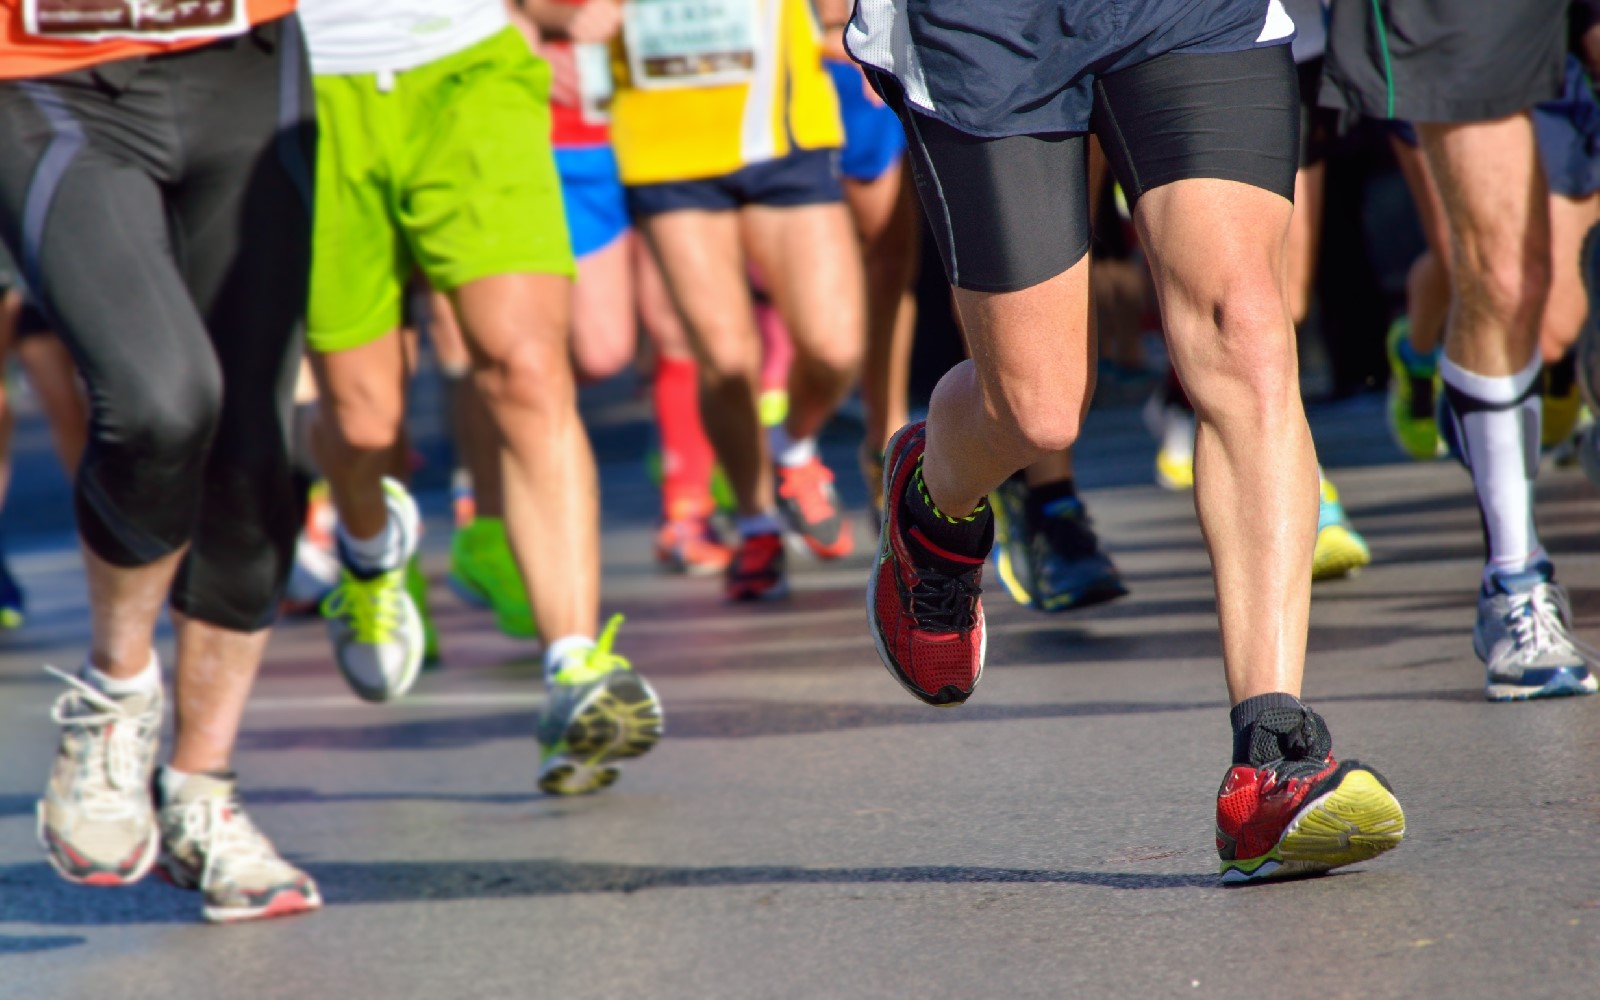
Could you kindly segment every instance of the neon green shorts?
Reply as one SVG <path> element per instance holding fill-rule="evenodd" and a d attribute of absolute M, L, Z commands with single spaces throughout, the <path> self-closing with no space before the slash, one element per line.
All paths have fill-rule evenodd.
<path fill-rule="evenodd" d="M 482 42 L 425 66 L 394 74 L 383 89 L 376 74 L 318 76 L 314 81 L 320 125 L 308 333 L 312 349 L 328 353 L 364 345 L 401 326 L 404 287 L 418 268 L 436 290 L 449 291 L 480 278 L 511 273 L 574 274 L 574 267 L 550 140 L 549 69 L 513 27 Z"/>

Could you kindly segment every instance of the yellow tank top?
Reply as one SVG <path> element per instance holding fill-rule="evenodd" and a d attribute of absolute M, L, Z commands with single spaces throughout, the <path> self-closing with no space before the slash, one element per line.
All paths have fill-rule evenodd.
<path fill-rule="evenodd" d="M 637 185 L 716 177 L 796 151 L 839 147 L 843 141 L 837 99 L 821 58 L 820 30 L 808 0 L 627 0 L 624 6 L 625 29 L 612 51 L 616 86 L 612 107 L 612 141 L 624 184 Z"/>

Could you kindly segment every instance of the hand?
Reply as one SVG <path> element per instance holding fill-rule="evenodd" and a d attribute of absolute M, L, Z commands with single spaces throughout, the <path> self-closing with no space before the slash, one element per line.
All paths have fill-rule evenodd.
<path fill-rule="evenodd" d="M 589 0 L 574 12 L 567 28 L 568 37 L 575 43 L 602 43 L 610 41 L 620 31 L 622 24 L 622 12 L 620 4 L 612 0 Z"/>

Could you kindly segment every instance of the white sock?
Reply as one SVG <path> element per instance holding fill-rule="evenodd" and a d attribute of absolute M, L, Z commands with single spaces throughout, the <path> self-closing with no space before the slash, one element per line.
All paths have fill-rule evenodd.
<path fill-rule="evenodd" d="M 158 780 L 160 784 L 161 801 L 170 802 L 174 800 L 179 791 L 191 776 L 188 772 L 179 771 L 169 766 L 163 766 L 158 771 Z"/>
<path fill-rule="evenodd" d="M 1539 462 L 1541 400 L 1536 389 L 1542 365 L 1537 353 L 1524 369 L 1511 376 L 1483 376 L 1463 369 L 1447 357 L 1440 360 L 1440 369 L 1457 438 L 1473 481 L 1487 537 L 1489 571 L 1519 573 L 1543 558 L 1533 519 L 1533 485 Z"/>
<path fill-rule="evenodd" d="M 748 538 L 756 535 L 781 533 L 782 526 L 773 512 L 765 512 L 758 515 L 751 516 L 739 515 L 735 520 L 737 529 L 741 538 Z"/>
<path fill-rule="evenodd" d="M 153 693 L 161 690 L 162 680 L 158 655 L 152 650 L 149 662 L 141 672 L 129 678 L 114 678 L 101 672 L 90 664 L 85 664 L 80 676 L 94 688 L 115 698 Z"/>
<path fill-rule="evenodd" d="M 570 656 L 585 654 L 597 645 L 593 636 L 579 635 L 570 635 L 558 639 L 548 644 L 545 649 L 543 661 L 544 673 L 547 684 L 552 682 Z"/>
<path fill-rule="evenodd" d="M 405 558 L 405 540 L 399 524 L 391 515 L 377 536 L 367 539 L 357 539 L 350 536 L 342 523 L 336 528 L 340 551 L 344 558 L 356 572 L 373 574 L 387 572 L 400 568 Z"/>
<path fill-rule="evenodd" d="M 769 428 L 769 441 L 775 464 L 786 467 L 794 467 L 809 463 L 817 455 L 816 437 L 809 437 L 798 440 L 791 439 L 782 423 Z"/>

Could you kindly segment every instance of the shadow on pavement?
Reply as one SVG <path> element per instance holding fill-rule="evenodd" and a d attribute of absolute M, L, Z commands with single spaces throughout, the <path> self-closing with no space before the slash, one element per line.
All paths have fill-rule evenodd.
<path fill-rule="evenodd" d="M 340 862 L 306 865 L 330 906 L 345 905 L 520 898 L 583 894 L 624 894 L 653 889 L 749 887 L 753 886 L 1066 884 L 1123 890 L 1170 889 L 1222 889 L 1215 874 L 1091 871 L 953 866 L 830 868 L 777 865 L 690 867 L 569 862 L 550 859 L 494 861 Z M 0 866 L 0 922 L 55 926 L 98 926 L 199 922 L 197 896 L 149 883 L 114 892 L 65 884 L 43 863 Z M 0 956 L 11 941 L 15 950 L 62 948 L 82 943 L 81 938 L 63 936 L 20 938 L 0 937 Z"/>
<path fill-rule="evenodd" d="M 19 937 L 0 934 L 0 956 L 58 950 L 84 944 L 87 940 L 83 937 L 58 935 L 54 936 Z"/>

